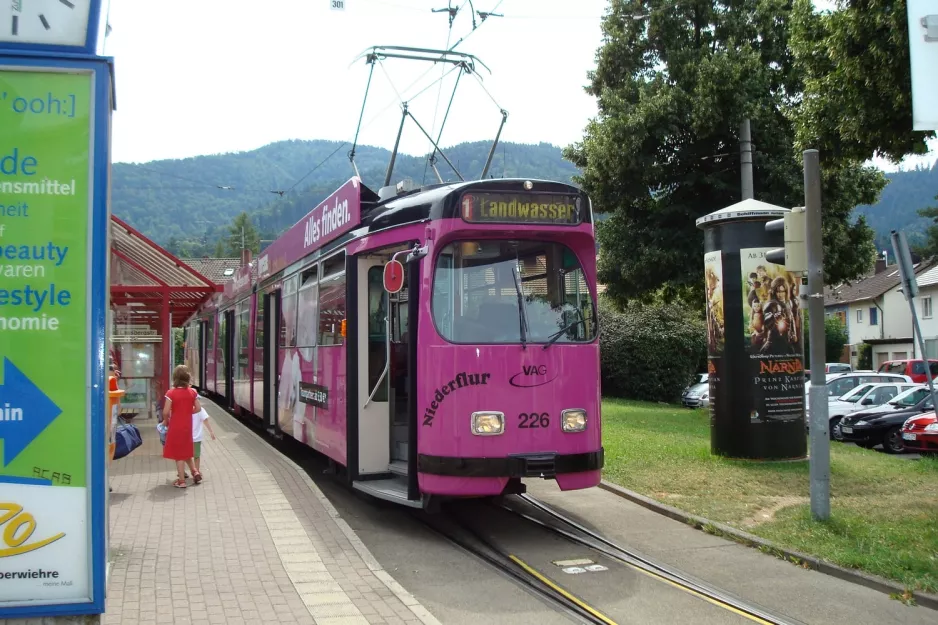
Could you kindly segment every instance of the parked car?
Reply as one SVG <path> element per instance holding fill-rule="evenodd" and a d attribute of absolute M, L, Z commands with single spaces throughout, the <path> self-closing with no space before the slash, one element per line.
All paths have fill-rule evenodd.
<path fill-rule="evenodd" d="M 879 407 L 908 391 L 918 388 L 916 384 L 880 383 L 878 384 L 862 384 L 855 389 L 840 397 L 828 402 L 829 433 L 831 439 L 841 440 L 840 423 L 843 417 L 868 408 Z"/>
<path fill-rule="evenodd" d="M 873 406 L 859 411 L 852 414 L 852 416 L 861 417 L 872 417 L 893 412 L 917 410 L 921 412 L 925 412 L 933 410 L 933 403 L 931 398 L 931 394 L 927 386 L 917 385 L 888 402 L 879 406 Z"/>
<path fill-rule="evenodd" d="M 689 408 L 709 408 L 709 378 L 707 373 L 702 374 L 697 374 L 696 382 L 687 388 L 682 395 L 682 405 Z"/>
<path fill-rule="evenodd" d="M 924 360 L 920 359 L 910 359 L 906 360 L 898 360 L 888 361 L 881 364 L 878 370 L 881 373 L 886 373 L 899 374 L 909 376 L 915 383 L 925 383 L 927 380 Z M 929 359 L 930 371 L 933 378 L 938 378 L 938 360 Z"/>
<path fill-rule="evenodd" d="M 921 415 L 923 411 L 919 409 L 909 409 L 866 416 L 855 413 L 842 418 L 839 424 L 843 442 L 852 442 L 863 448 L 871 449 L 881 443 L 886 453 L 901 453 L 905 451 L 901 434 L 902 427 L 908 419 Z M 931 406 L 927 410 L 933 411 L 935 407 Z"/>
<path fill-rule="evenodd" d="M 853 370 L 851 365 L 843 363 L 827 363 L 825 366 L 825 370 L 827 374 L 836 373 L 843 373 L 852 372 Z"/>
<path fill-rule="evenodd" d="M 864 373 L 853 372 L 849 373 L 833 374 L 827 378 L 826 382 L 828 398 L 837 398 L 846 394 L 861 384 L 890 383 L 912 383 L 912 379 L 908 376 L 904 375 L 899 375 L 875 373 Z M 807 382 L 805 386 L 806 399 L 811 387 L 811 383 Z"/>
<path fill-rule="evenodd" d="M 934 412 L 915 416 L 906 420 L 901 431 L 901 437 L 903 446 L 906 451 L 914 452 L 926 455 L 938 456 L 938 416 Z"/>

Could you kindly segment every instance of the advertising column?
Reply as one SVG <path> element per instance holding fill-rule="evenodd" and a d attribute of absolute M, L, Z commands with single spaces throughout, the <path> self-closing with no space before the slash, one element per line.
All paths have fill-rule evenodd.
<path fill-rule="evenodd" d="M 88 448 L 91 409 L 88 388 L 90 360 L 90 218 L 92 207 L 93 73 L 20 70 L 0 67 L 0 306 L 0 360 L 2 364 L 0 395 L 0 606 L 60 604 L 88 601 L 91 593 L 89 477 Z"/>
<path fill-rule="evenodd" d="M 784 216 L 788 209 L 750 199 L 703 217 L 696 224 L 704 230 L 704 277 L 708 334 L 708 364 L 710 390 L 711 452 L 716 455 L 738 458 L 773 460 L 805 458 L 807 448 L 805 421 L 805 383 L 803 365 L 803 319 L 799 297 L 799 277 L 765 260 L 766 251 L 784 246 L 783 234 L 765 232 L 766 222 Z"/>

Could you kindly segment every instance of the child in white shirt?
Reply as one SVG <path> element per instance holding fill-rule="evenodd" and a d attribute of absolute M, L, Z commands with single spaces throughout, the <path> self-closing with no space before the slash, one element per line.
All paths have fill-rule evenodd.
<path fill-rule="evenodd" d="M 192 414 L 193 422 L 193 435 L 194 461 L 193 480 L 197 485 L 203 480 L 200 470 L 200 465 L 201 445 L 203 433 L 203 423 L 208 429 L 211 436 L 212 440 L 217 440 L 209 420 L 209 415 L 203 407 L 201 411 Z"/>

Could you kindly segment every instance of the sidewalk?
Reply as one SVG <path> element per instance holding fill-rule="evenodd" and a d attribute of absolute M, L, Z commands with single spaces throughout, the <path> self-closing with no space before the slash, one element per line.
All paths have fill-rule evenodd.
<path fill-rule="evenodd" d="M 206 431 L 202 454 L 203 484 L 179 490 L 170 486 L 176 472 L 171 463 L 163 458 L 154 420 L 138 422 L 145 444 L 111 466 L 110 555 L 106 625 L 283 623 L 334 625 L 381 624 L 438 624 L 437 620 L 385 572 L 306 474 L 238 421 L 203 397 L 218 439 L 213 442 Z"/>

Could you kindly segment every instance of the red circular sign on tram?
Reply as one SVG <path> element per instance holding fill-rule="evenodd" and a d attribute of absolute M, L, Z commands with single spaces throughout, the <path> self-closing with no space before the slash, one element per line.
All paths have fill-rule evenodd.
<path fill-rule="evenodd" d="M 391 260 L 384 266 L 383 277 L 383 281 L 385 290 L 390 293 L 397 293 L 403 288 L 404 278 L 404 269 L 402 263 L 397 260 Z"/>

